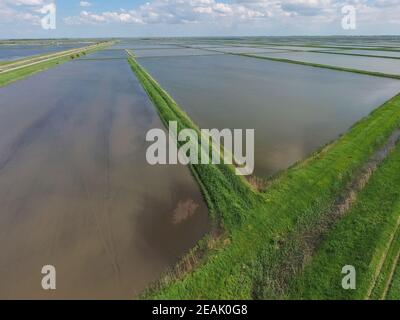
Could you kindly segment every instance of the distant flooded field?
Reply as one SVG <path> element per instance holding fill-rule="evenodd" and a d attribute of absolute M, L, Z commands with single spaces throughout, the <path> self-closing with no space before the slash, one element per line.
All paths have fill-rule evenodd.
<path fill-rule="evenodd" d="M 82 47 L 87 44 L 73 44 L 51 45 L 0 45 L 0 61 L 16 60 L 24 58 L 35 55 L 50 53 L 72 49 Z"/>
<path fill-rule="evenodd" d="M 327 48 L 304 47 L 298 46 L 280 46 L 262 45 L 258 45 L 256 46 L 250 47 L 242 46 L 230 47 L 226 47 L 228 52 L 241 53 L 254 53 L 272 51 L 270 52 L 279 51 L 297 51 L 295 50 L 301 51 L 322 50 L 327 50 Z"/>
<path fill-rule="evenodd" d="M 287 52 L 285 53 L 259 53 L 258 56 L 293 60 L 298 61 L 329 65 L 334 66 L 368 71 L 385 73 L 389 74 L 400 75 L 400 60 L 395 60 L 371 57 L 355 56 L 323 53 L 307 52 Z"/>
<path fill-rule="evenodd" d="M 243 57 L 227 55 L 221 56 L 145 58 L 137 59 L 176 100 L 201 128 L 254 128 L 256 140 L 255 161 L 255 173 L 262 176 L 267 176 L 300 160 L 324 144 L 336 138 L 354 123 L 400 90 L 400 81 L 362 75 Z"/>
<path fill-rule="evenodd" d="M 179 48 L 175 49 L 165 49 L 143 50 L 132 50 L 136 57 L 153 57 L 174 56 L 184 56 L 205 55 L 213 55 L 222 54 L 214 51 L 209 51 L 200 49 Z"/>
<path fill-rule="evenodd" d="M 153 128 L 163 128 L 154 108 L 134 76 L 126 60 L 72 61 L 71 62 L 0 89 L 0 253 L 0 298 L 132 298 L 170 267 L 209 230 L 207 209 L 199 189 L 186 166 L 149 166 L 144 156 L 148 144 L 145 140 L 146 131 Z M 57 271 L 57 291 L 47 292 L 41 288 L 42 267 L 49 264 L 55 266 Z"/>
<path fill-rule="evenodd" d="M 116 44 L 111 48 L 114 49 L 165 49 L 169 48 L 171 49 L 176 48 L 180 48 L 180 47 L 172 43 L 167 43 L 163 44 L 156 41 L 151 41 L 129 40 L 124 40 L 126 41 L 121 41 Z"/>
<path fill-rule="evenodd" d="M 82 56 L 79 58 L 80 60 L 91 59 L 89 60 L 98 59 L 126 59 L 127 57 L 126 51 L 121 49 L 116 50 L 118 49 L 113 50 L 109 49 L 105 49 L 105 50 L 98 51 L 90 54 L 91 55 Z"/>
<path fill-rule="evenodd" d="M 286 51 L 283 49 L 278 48 L 280 47 L 274 48 L 260 47 L 240 46 L 224 46 L 226 47 L 221 47 L 211 48 L 209 49 L 213 50 L 230 53 L 258 53 L 275 52 L 279 52 Z"/>
<path fill-rule="evenodd" d="M 383 56 L 399 58 L 400 60 L 400 51 L 388 51 L 370 50 L 339 50 L 334 52 L 341 53 L 359 54 L 364 55 L 372 55 Z"/>

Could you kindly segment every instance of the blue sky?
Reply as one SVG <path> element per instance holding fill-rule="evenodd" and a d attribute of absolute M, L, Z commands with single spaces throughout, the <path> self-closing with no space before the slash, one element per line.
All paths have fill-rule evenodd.
<path fill-rule="evenodd" d="M 0 38 L 78 37 L 97 37 L 183 36 L 272 35 L 323 35 L 342 34 L 349 35 L 400 34 L 400 0 L 235 0 L 89 0 L 85 1 L 73 0 L 0 0 Z M 48 3 L 55 3 L 57 24 L 55 30 L 43 30 L 40 22 L 44 15 L 41 9 Z M 353 5 L 356 13 L 356 30 L 343 30 L 341 23 L 343 16 L 341 10 L 344 5 Z"/>

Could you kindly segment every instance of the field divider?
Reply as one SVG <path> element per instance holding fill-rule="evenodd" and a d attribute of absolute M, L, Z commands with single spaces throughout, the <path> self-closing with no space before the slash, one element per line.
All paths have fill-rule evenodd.
<path fill-rule="evenodd" d="M 349 68 L 322 64 L 307 62 L 296 60 L 281 58 L 277 58 L 271 57 L 261 56 L 256 53 L 237 53 L 225 51 L 216 50 L 212 49 L 205 49 L 203 50 L 217 52 L 236 56 L 240 56 L 259 59 L 285 63 L 289 63 L 294 64 L 308 66 L 318 68 L 330 69 L 331 70 L 347 72 L 360 74 L 378 77 L 389 78 L 393 79 L 400 80 L 400 75 L 383 73 L 384 72 L 377 72 L 358 69 Z M 308 52 L 313 52 L 312 50 Z"/>
<path fill-rule="evenodd" d="M 365 57 L 378 58 L 389 59 L 400 60 L 400 57 L 390 56 L 379 55 L 365 54 L 349 53 L 345 52 L 325 51 L 311 50 L 309 51 L 303 51 L 306 52 L 320 53 L 327 54 L 346 55 L 349 56 L 358 56 Z"/>
<path fill-rule="evenodd" d="M 108 46 L 113 44 L 113 42 L 104 42 L 98 44 L 60 52 L 54 54 L 35 57 L 33 60 L 29 58 L 21 61 L 21 60 L 18 61 L 16 66 L 13 64 L 6 64 L 7 69 L 0 69 L 0 87 L 7 85 L 11 83 L 27 77 L 39 72 L 46 70 L 59 64 L 75 59 L 77 55 L 85 54 L 89 54 L 99 50 L 103 50 Z"/>
<path fill-rule="evenodd" d="M 357 178 L 363 167 L 374 154 L 378 150 L 384 146 L 400 124 L 400 95 L 389 100 L 366 117 L 358 122 L 345 134 L 336 141 L 326 146 L 303 161 L 284 171 L 272 180 L 264 192 L 253 191 L 242 179 L 237 177 L 230 166 L 222 165 L 194 165 L 189 167 L 199 183 L 213 218 L 220 223 L 224 231 L 224 244 L 216 249 L 207 244 L 204 250 L 206 258 L 194 269 L 175 277 L 168 276 L 162 277 L 157 286 L 151 287 L 140 297 L 155 299 L 213 299 L 217 298 L 248 299 L 260 296 L 259 289 L 267 290 L 265 297 L 272 298 L 278 295 L 272 281 L 264 282 L 263 272 L 281 268 L 282 262 L 279 248 L 289 236 L 296 233 L 299 225 L 313 226 L 312 222 L 318 221 L 337 200 L 349 184 Z M 177 121 L 179 129 L 188 128 L 199 129 L 194 123 L 155 80 L 130 55 L 128 61 L 142 86 L 155 106 L 165 126 L 171 121 Z M 298 243 L 293 244 L 301 249 Z"/>
<path fill-rule="evenodd" d="M 369 287 L 366 295 L 366 299 L 373 299 L 377 298 L 381 300 L 384 300 L 390 287 L 393 275 L 396 269 L 400 256 L 400 215 L 393 232 L 390 236 L 387 246 L 381 255 L 378 265 L 374 273 L 372 282 Z M 383 277 L 382 281 L 379 283 L 380 277 Z M 400 210 L 400 206 L 398 206 L 398 210 Z M 388 271 L 387 273 L 382 271 Z M 382 270 L 387 269 L 389 270 Z"/>
<path fill-rule="evenodd" d="M 185 112 L 179 108 L 171 96 L 158 84 L 156 80 L 143 69 L 139 65 L 134 58 L 134 54 L 127 50 L 129 56 L 128 60 L 133 70 L 141 81 L 144 88 L 155 105 L 160 117 L 166 128 L 169 128 L 169 121 L 178 121 L 178 132 L 183 129 L 194 129 L 199 135 L 199 144 L 202 139 L 208 139 L 202 135 L 199 128 L 189 117 Z M 220 174 L 217 179 L 226 180 L 222 183 L 229 185 L 228 181 L 235 182 L 230 185 L 229 191 L 234 193 L 237 192 L 242 193 L 247 191 L 252 198 L 253 192 L 251 185 L 241 176 L 237 176 L 234 171 L 234 166 L 222 164 L 216 165 L 190 164 L 189 166 L 196 174 L 196 178 L 200 180 L 202 185 L 204 185 L 206 189 L 208 189 L 203 180 L 203 176 L 199 174 L 199 170 L 209 169 L 213 168 L 214 174 L 217 170 Z M 206 199 L 210 199 L 213 197 L 208 190 L 204 190 L 207 196 Z M 210 209 L 214 210 L 215 200 L 214 203 L 209 203 Z M 220 157 L 223 157 L 223 153 L 228 151 L 224 150 L 220 153 Z M 211 148 L 215 148 L 214 144 L 210 143 Z"/>
<path fill-rule="evenodd" d="M 19 62 L 7 64 L 5 68 L 0 68 L 0 74 L 13 71 L 22 68 L 34 65 L 38 63 L 49 61 L 53 59 L 60 58 L 73 54 L 75 54 L 99 48 L 99 44 L 95 44 L 97 45 L 92 45 L 84 47 L 76 48 L 72 49 L 51 54 L 42 55 L 33 59 L 29 58 L 22 60 L 17 61 Z"/>
<path fill-rule="evenodd" d="M 363 47 L 351 46 L 353 47 L 347 46 L 330 46 L 306 44 L 299 45 L 289 44 L 285 44 L 272 43 L 268 44 L 256 45 L 253 44 L 254 47 L 259 47 L 263 46 L 268 47 L 281 47 L 279 46 L 288 47 L 292 47 L 296 50 L 293 51 L 297 51 L 298 47 L 306 47 L 311 49 L 314 48 L 318 50 L 319 49 L 326 49 L 347 50 L 359 50 L 378 51 L 399 52 L 400 52 L 400 48 L 396 47 L 391 47 L 387 46 L 383 47 Z M 300 51 L 304 51 L 306 50 L 302 50 Z"/>
<path fill-rule="evenodd" d="M 314 63 L 295 60 L 281 58 L 277 58 L 260 56 L 256 54 L 247 54 L 233 53 L 229 53 L 229 54 L 247 57 L 260 59 L 273 61 L 278 62 L 288 63 L 307 66 L 319 68 L 323 68 L 332 70 L 339 71 L 354 73 L 378 77 L 389 78 L 393 79 L 400 80 L 400 75 L 390 74 L 380 72 L 368 71 L 359 69 L 355 69 L 323 64 Z"/>
<path fill-rule="evenodd" d="M 236 158 L 232 152 L 226 149 L 221 144 L 219 150 L 217 149 L 212 141 L 210 141 L 210 137 L 205 136 L 203 132 L 201 132 L 200 128 L 191 120 L 189 116 L 180 109 L 177 106 L 173 99 L 158 83 L 152 76 L 143 70 L 143 71 L 149 79 L 151 79 L 154 84 L 154 88 L 158 91 L 163 98 L 166 104 L 170 105 L 174 105 L 177 107 L 170 108 L 178 119 L 182 113 L 188 123 L 188 128 L 195 129 L 199 136 L 199 146 L 201 149 L 201 140 L 209 140 L 212 151 L 215 150 L 220 156 L 221 163 L 222 161 L 223 163 L 224 155 L 228 154 L 233 160 L 233 165 L 227 166 L 232 168 L 232 167 L 236 168 L 235 164 L 241 163 Z M 135 59 L 135 55 L 128 50 L 126 50 L 128 55 L 131 59 Z M 251 186 L 246 179 L 242 179 L 251 189 Z M 166 127 L 168 127 L 168 123 L 165 123 Z M 210 150 L 206 151 L 210 153 Z M 205 150 L 201 150 L 205 152 Z"/>

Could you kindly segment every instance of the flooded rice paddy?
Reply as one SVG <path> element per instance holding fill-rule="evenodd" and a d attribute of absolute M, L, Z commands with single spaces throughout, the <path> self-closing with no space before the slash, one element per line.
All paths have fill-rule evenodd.
<path fill-rule="evenodd" d="M 201 128 L 236 128 L 241 129 L 254 128 L 256 137 L 255 160 L 255 173 L 262 176 L 267 176 L 287 167 L 300 160 L 322 145 L 336 138 L 354 123 L 400 90 L 400 81 L 342 72 L 230 55 L 222 56 L 186 57 L 169 57 L 153 59 L 139 58 L 138 60 L 162 86 L 166 89 Z"/>
<path fill-rule="evenodd" d="M 311 51 L 318 50 L 320 51 L 331 50 L 333 49 L 327 48 L 314 47 L 296 46 L 263 46 L 264 48 L 280 50 L 291 51 Z"/>
<path fill-rule="evenodd" d="M 389 57 L 400 58 L 400 51 L 389 51 L 367 50 L 339 50 L 334 52 L 341 53 L 348 53 L 353 54 L 368 55 L 385 56 Z"/>
<path fill-rule="evenodd" d="M 0 252 L 0 298 L 132 298 L 171 266 L 209 230 L 207 209 L 199 190 L 187 167 L 179 166 L 149 166 L 145 158 L 146 143 L 145 134 L 151 128 L 163 128 L 154 108 L 134 76 L 126 60 L 72 61 L 32 77 L 0 89 Z M 55 265 L 57 272 L 57 291 L 47 292 L 41 289 L 41 267 L 48 264 Z"/>
<path fill-rule="evenodd" d="M 261 53 L 257 54 L 258 56 L 292 60 L 311 63 L 322 64 L 339 67 L 383 73 L 396 75 L 400 75 L 400 60 L 394 60 L 382 58 L 355 56 L 310 52 L 289 52 L 285 53 L 267 53 L 265 54 Z"/>
<path fill-rule="evenodd" d="M 237 46 L 231 46 L 233 47 L 225 46 L 227 47 L 222 47 L 210 48 L 210 50 L 214 50 L 222 52 L 231 53 L 257 53 L 276 52 L 281 52 L 285 51 L 285 50 L 277 48 L 276 49 L 272 48 L 258 47 L 251 47 L 245 46 L 241 47 Z"/>
<path fill-rule="evenodd" d="M 83 60 L 89 59 L 90 60 L 97 59 L 101 60 L 102 59 L 125 59 L 126 61 L 127 55 L 125 50 L 111 49 L 104 49 L 106 50 L 97 51 L 88 55 L 84 56 L 82 56 L 78 59 Z"/>
<path fill-rule="evenodd" d="M 177 48 L 179 49 L 169 49 L 147 50 L 132 50 L 133 53 L 138 57 L 154 57 L 175 56 L 187 56 L 208 55 L 213 55 L 222 54 L 215 51 L 211 51 L 199 49 L 181 48 Z"/>

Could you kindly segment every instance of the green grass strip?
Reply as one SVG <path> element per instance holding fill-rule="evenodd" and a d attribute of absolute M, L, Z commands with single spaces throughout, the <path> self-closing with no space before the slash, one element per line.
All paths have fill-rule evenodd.
<path fill-rule="evenodd" d="M 326 213 L 348 183 L 356 177 L 363 165 L 379 147 L 386 143 L 387 139 L 400 124 L 400 96 L 396 96 L 353 126 L 351 130 L 335 142 L 327 146 L 304 161 L 283 172 L 274 179 L 264 193 L 257 193 L 251 190 L 242 178 L 237 177 L 229 166 L 221 165 L 197 165 L 192 167 L 195 176 L 198 180 L 214 217 L 221 221 L 226 233 L 226 239 L 223 246 L 208 249 L 205 261 L 193 271 L 178 279 L 170 278 L 163 279 L 158 286 L 144 293 L 143 298 L 160 299 L 247 299 L 261 296 L 271 298 L 279 296 L 273 278 L 269 277 L 269 271 L 278 270 L 283 263 L 280 248 L 282 241 L 297 230 L 299 225 L 311 226 Z M 134 72 L 156 107 L 161 118 L 165 124 L 172 120 L 178 121 L 180 128 L 198 128 L 167 93 L 160 86 L 132 57 L 128 59 Z"/>
<path fill-rule="evenodd" d="M 268 46 L 279 47 L 281 46 L 298 48 L 298 47 L 319 48 L 333 49 L 346 50 L 359 50 L 380 51 L 385 51 L 400 52 L 400 49 L 396 47 L 389 47 L 391 46 L 383 47 L 362 47 L 352 46 L 354 47 L 346 46 L 332 46 L 326 45 L 304 44 L 262 44 L 262 46 Z"/>
<path fill-rule="evenodd" d="M 255 195 L 248 184 L 245 183 L 243 178 L 235 175 L 233 166 L 218 165 L 214 166 L 206 165 L 193 165 L 191 168 L 195 176 L 202 185 L 206 179 L 207 183 L 203 188 L 203 192 L 206 196 L 207 201 L 214 214 L 224 215 L 222 220 L 225 228 L 229 229 L 236 227 L 243 217 L 241 217 L 244 208 L 249 208 L 256 199 Z M 189 128 L 199 131 L 199 129 L 184 112 L 180 109 L 174 101 L 158 84 L 151 76 L 140 67 L 134 59 L 129 58 L 130 65 L 136 74 L 141 83 L 156 107 L 163 122 L 167 127 L 169 121 L 178 121 L 178 134 L 182 129 Z M 238 197 L 234 201 L 235 195 L 243 195 Z"/>
<path fill-rule="evenodd" d="M 374 174 L 367 185 L 359 194 L 356 202 L 346 215 L 334 226 L 320 246 L 301 276 L 294 280 L 289 291 L 289 298 L 310 299 L 355 299 L 380 298 L 384 292 L 387 279 L 391 265 L 395 262 L 399 247 L 398 241 L 392 242 L 394 234 L 398 238 L 397 230 L 399 225 L 400 211 L 400 149 L 398 145 L 392 154 L 388 156 Z M 356 269 L 356 290 L 343 290 L 341 283 L 344 276 L 341 271 L 344 265 L 353 265 Z M 371 288 L 376 283 L 375 291 L 370 296 Z M 388 246 L 392 243 L 394 244 L 389 250 Z"/>
<path fill-rule="evenodd" d="M 390 242 L 390 247 L 385 256 L 384 262 L 377 278 L 374 284 L 374 286 L 369 298 L 376 300 L 380 299 L 382 300 L 386 298 L 389 289 L 392 283 L 393 276 L 397 266 L 400 256 L 400 228 L 398 227 L 396 232 L 391 243 Z M 400 205 L 398 209 L 400 216 Z"/>
<path fill-rule="evenodd" d="M 314 50 L 310 51 L 306 51 L 309 52 L 319 53 L 328 54 L 345 55 L 352 56 L 371 57 L 375 58 L 392 59 L 399 60 L 400 58 L 400 57 L 390 56 L 379 55 L 367 54 L 350 53 L 344 52 L 324 51 L 321 51 Z"/>
<path fill-rule="evenodd" d="M 50 68 L 61 64 L 65 62 L 70 61 L 82 55 L 89 54 L 99 50 L 102 50 L 110 44 L 106 45 L 100 45 L 97 47 L 88 49 L 83 47 L 81 51 L 73 54 L 55 58 L 50 60 L 36 63 L 32 65 L 20 68 L 12 71 L 6 72 L 0 74 L 0 87 L 2 87 L 35 74 L 46 70 Z"/>
<path fill-rule="evenodd" d="M 329 65 L 314 63 L 288 59 L 260 56 L 256 54 L 240 53 L 228 53 L 230 54 L 248 57 L 261 59 L 274 61 L 279 62 L 289 63 L 308 66 L 313 67 L 329 69 L 339 71 L 355 73 L 372 76 L 388 78 L 396 79 L 400 80 L 400 75 L 389 74 L 378 72 L 369 71 L 357 69 L 348 68 Z"/>
<path fill-rule="evenodd" d="M 396 267 L 389 287 L 388 292 L 385 298 L 387 300 L 400 300 L 400 263 L 398 262 Z"/>

